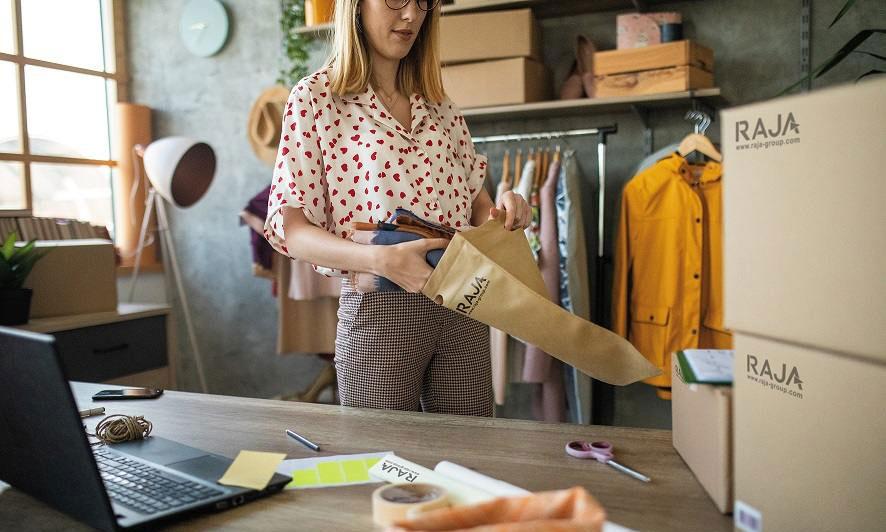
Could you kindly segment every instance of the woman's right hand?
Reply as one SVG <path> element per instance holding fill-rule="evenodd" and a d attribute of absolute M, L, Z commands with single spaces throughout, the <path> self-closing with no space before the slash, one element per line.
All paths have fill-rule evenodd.
<path fill-rule="evenodd" d="M 438 238 L 434 239 L 421 239 L 392 245 L 376 246 L 380 256 L 377 274 L 387 278 L 409 292 L 416 293 L 421 291 L 433 271 L 432 267 L 427 263 L 426 254 L 432 249 L 445 249 L 449 243 L 449 239 Z"/>

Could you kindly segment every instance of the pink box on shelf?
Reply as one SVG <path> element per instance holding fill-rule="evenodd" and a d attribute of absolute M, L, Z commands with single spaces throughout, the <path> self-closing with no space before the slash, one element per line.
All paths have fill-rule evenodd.
<path fill-rule="evenodd" d="M 667 23 L 682 23 L 682 17 L 680 13 L 674 12 L 657 12 L 653 13 L 636 13 L 617 15 L 617 49 L 637 48 L 661 43 L 661 37 L 659 25 Z"/>

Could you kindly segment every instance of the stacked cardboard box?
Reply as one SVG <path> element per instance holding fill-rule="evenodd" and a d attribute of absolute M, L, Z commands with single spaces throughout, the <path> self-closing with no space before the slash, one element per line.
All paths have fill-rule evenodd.
<path fill-rule="evenodd" d="M 64 240 L 86 238 L 104 238 L 109 239 L 107 228 L 78 220 L 40 217 L 0 217 L 0 237 L 4 240 L 10 233 L 15 232 L 19 241 L 40 240 Z"/>
<path fill-rule="evenodd" d="M 4 238 L 13 231 L 18 235 L 19 245 L 31 240 L 36 240 L 36 247 L 45 251 L 46 255 L 36 262 L 24 285 L 33 290 L 29 318 L 42 318 L 99 312 L 112 311 L 117 308 L 116 258 L 114 244 L 110 239 L 107 228 L 76 220 L 39 217 L 0 217 L 0 232 Z"/>
<path fill-rule="evenodd" d="M 688 40 L 637 48 L 599 52 L 594 55 L 595 92 L 597 97 L 628 96 L 714 87 L 713 73 L 714 61 L 713 50 Z"/>
<path fill-rule="evenodd" d="M 442 71 L 445 90 L 451 99 L 461 108 L 524 103 L 550 99 L 550 77 L 548 69 L 541 63 L 540 42 L 540 31 L 531 9 L 514 10 L 443 16 L 441 20 L 441 59 L 444 65 Z"/>
<path fill-rule="evenodd" d="M 886 379 L 886 274 L 886 211 L 881 204 L 886 197 L 884 127 L 886 120 L 886 80 L 877 80 L 726 110 L 721 119 L 725 166 L 724 196 L 726 323 L 735 333 L 734 437 L 735 523 L 740 530 L 883 530 L 886 495 L 886 417 L 884 383 Z"/>

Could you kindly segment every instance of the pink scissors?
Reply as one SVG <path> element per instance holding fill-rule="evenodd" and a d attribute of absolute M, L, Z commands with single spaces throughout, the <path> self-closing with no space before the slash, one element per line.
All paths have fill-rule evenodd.
<path fill-rule="evenodd" d="M 644 482 L 651 482 L 650 478 L 613 460 L 614 456 L 613 447 L 611 443 L 607 441 L 598 441 L 589 443 L 585 441 L 571 441 L 565 446 L 566 453 L 577 458 L 586 459 L 594 459 L 602 463 L 607 464 L 620 471 L 626 474 Z"/>

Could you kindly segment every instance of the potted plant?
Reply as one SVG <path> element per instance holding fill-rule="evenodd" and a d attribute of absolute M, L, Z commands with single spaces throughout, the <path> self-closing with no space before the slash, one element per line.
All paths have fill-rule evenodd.
<path fill-rule="evenodd" d="M 0 325 L 17 325 L 27 323 L 29 318 L 32 289 L 22 287 L 36 262 L 45 255 L 46 251 L 35 249 L 35 240 L 31 240 L 22 246 L 16 246 L 17 233 L 13 232 L 8 235 L 0 248 Z"/>

